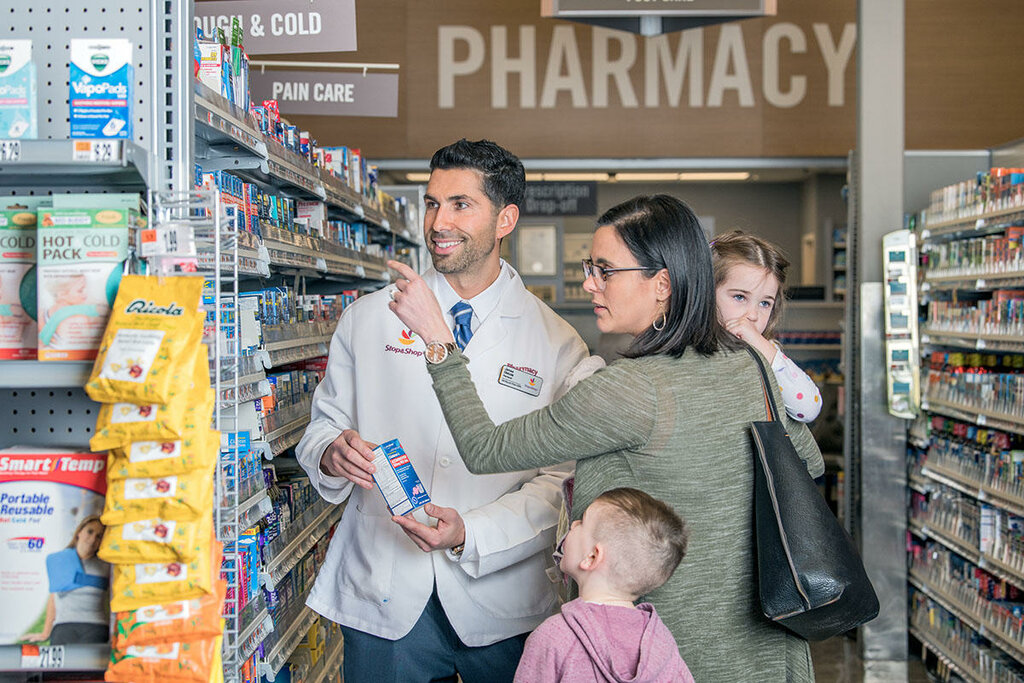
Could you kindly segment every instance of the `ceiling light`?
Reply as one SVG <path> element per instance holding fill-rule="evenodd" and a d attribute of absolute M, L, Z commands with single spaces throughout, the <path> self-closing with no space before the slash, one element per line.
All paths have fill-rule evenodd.
<path fill-rule="evenodd" d="M 543 173 L 543 181 L 592 181 L 605 182 L 611 178 L 608 173 Z"/>
<path fill-rule="evenodd" d="M 749 172 L 684 172 L 679 174 L 678 180 L 683 181 L 740 181 L 747 180 L 751 177 Z"/>
<path fill-rule="evenodd" d="M 406 174 L 407 181 L 419 183 L 428 182 L 430 177 L 430 173 L 420 172 L 411 172 Z"/>
<path fill-rule="evenodd" d="M 679 173 L 674 172 L 670 173 L 660 172 L 617 172 L 615 175 L 615 180 L 625 182 L 669 182 L 678 181 L 679 177 Z"/>

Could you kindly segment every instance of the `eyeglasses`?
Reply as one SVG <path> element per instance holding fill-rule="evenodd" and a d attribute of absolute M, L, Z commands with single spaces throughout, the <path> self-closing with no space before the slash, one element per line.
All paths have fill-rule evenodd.
<path fill-rule="evenodd" d="M 657 268 L 647 267 L 633 267 L 609 268 L 594 264 L 592 259 L 583 259 L 582 264 L 585 280 L 595 276 L 595 283 L 599 291 L 604 291 L 606 287 L 606 283 L 608 276 L 616 272 L 631 271 L 645 271 L 658 270 Z"/>

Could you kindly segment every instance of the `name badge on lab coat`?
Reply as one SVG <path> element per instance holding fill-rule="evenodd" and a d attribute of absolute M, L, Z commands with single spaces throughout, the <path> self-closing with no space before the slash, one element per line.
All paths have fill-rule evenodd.
<path fill-rule="evenodd" d="M 498 384 L 535 396 L 539 395 L 543 381 L 540 377 L 515 368 L 507 364 L 501 367 L 498 380 Z"/>

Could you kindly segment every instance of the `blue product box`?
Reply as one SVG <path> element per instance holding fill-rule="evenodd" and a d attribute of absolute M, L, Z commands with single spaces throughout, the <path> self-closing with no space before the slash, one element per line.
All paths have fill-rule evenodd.
<path fill-rule="evenodd" d="M 37 118 L 36 73 L 35 65 L 32 60 L 32 40 L 0 40 L 0 138 L 19 139 L 33 139 L 37 137 Z"/>
<path fill-rule="evenodd" d="M 376 468 L 373 478 L 393 515 L 404 515 L 430 502 L 430 498 L 398 440 L 394 439 L 377 447 L 373 452 L 375 457 L 373 463 Z"/>
<path fill-rule="evenodd" d="M 132 111 L 133 89 L 132 42 L 126 39 L 71 39 L 69 84 L 70 138 L 132 138 Z"/>

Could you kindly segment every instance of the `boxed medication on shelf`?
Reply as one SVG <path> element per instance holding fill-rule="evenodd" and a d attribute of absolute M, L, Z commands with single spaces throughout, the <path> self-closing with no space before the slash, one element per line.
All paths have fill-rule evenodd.
<path fill-rule="evenodd" d="M 0 360 L 29 360 L 37 358 L 36 305 L 36 241 L 37 205 L 47 200 L 37 197 L 11 197 L 0 209 Z"/>
<path fill-rule="evenodd" d="M 0 533 L 4 539 L 3 571 L 0 575 L 0 599 L 7 612 L 0 622 L 0 644 L 26 642 L 30 636 L 42 633 L 50 594 L 59 592 L 77 604 L 81 622 L 107 624 L 109 617 L 107 594 L 109 566 L 95 557 L 103 527 L 99 519 L 107 489 L 105 453 L 95 454 L 66 449 L 32 447 L 9 447 L 0 451 Z"/>
<path fill-rule="evenodd" d="M 117 138 L 132 139 L 132 113 L 134 72 L 132 62 L 132 42 L 126 39 L 105 39 L 84 38 L 71 40 L 70 53 L 69 105 L 71 138 Z"/>
<path fill-rule="evenodd" d="M 124 263 L 128 257 L 130 229 L 139 224 L 139 216 L 132 211 L 121 209 L 65 209 L 40 208 L 38 212 L 37 255 L 38 360 L 91 360 L 95 358 L 122 275 Z"/>
<path fill-rule="evenodd" d="M 36 70 L 32 58 L 32 40 L 0 40 L 0 139 L 34 139 L 38 136 L 37 125 L 37 101 Z"/>

